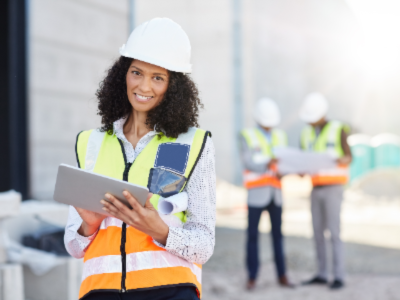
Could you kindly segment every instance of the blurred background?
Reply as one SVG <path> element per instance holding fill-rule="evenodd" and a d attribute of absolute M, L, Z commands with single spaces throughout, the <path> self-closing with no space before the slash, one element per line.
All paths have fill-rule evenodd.
<path fill-rule="evenodd" d="M 25 201 L 16 212 L 4 213 L 10 223 L 2 228 L 21 228 L 13 235 L 17 241 L 23 235 L 28 217 L 44 219 L 62 226 L 66 219 L 66 210 L 51 202 L 59 163 L 76 164 L 74 145 L 78 132 L 100 126 L 95 92 L 106 71 L 119 56 L 118 50 L 135 26 L 154 17 L 168 17 L 180 24 L 189 36 L 192 47 L 193 78 L 198 85 L 204 108 L 200 116 L 200 127 L 211 131 L 216 149 L 218 226 L 215 256 L 204 267 L 204 299 L 260 299 L 266 297 L 275 299 L 357 299 L 400 299 L 400 117 L 400 2 L 396 0 L 167 0 L 57 0 L 11 0 L 0 3 L 0 123 L 3 137 L 0 149 L 0 192 L 11 190 L 17 191 Z M 305 95 L 314 91 L 322 92 L 330 102 L 329 118 L 342 121 L 350 125 L 353 134 L 349 139 L 354 158 L 351 173 L 352 179 L 346 190 L 343 211 L 343 238 L 346 242 L 347 256 L 348 288 L 335 294 L 318 288 L 300 288 L 294 291 L 282 290 L 275 283 L 267 217 L 263 217 L 260 227 L 265 234 L 262 240 L 262 279 L 257 290 L 249 295 L 244 289 L 246 276 L 244 268 L 244 230 L 246 226 L 246 191 L 241 186 L 241 167 L 237 142 L 238 133 L 242 128 L 253 126 L 252 112 L 255 101 L 262 97 L 269 97 L 277 101 L 283 116 L 281 128 L 288 132 L 290 146 L 298 146 L 300 131 L 304 125 L 298 120 L 298 111 Z M 295 282 L 312 276 L 315 267 L 309 206 L 310 180 L 288 175 L 284 180 L 284 223 L 289 273 Z M 43 285 L 43 290 L 56 275 L 54 270 L 40 276 L 29 271 L 23 263 L 22 269 L 16 269 L 3 278 L 21 273 L 25 281 L 20 284 L 26 299 L 53 299 L 50 292 L 39 298 L 34 290 Z M 68 299 L 75 299 L 73 281 L 79 282 L 79 266 L 69 262 L 66 271 L 56 268 L 67 280 Z M 9 208 L 14 198 L 8 194 L 3 201 Z M 62 284 L 57 280 L 53 286 L 60 293 Z M 11 221 L 21 215 L 20 221 Z"/>

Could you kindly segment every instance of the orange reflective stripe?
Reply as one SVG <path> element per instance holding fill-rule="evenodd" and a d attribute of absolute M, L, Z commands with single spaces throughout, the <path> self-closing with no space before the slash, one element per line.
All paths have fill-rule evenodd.
<path fill-rule="evenodd" d="M 112 226 L 105 229 L 100 229 L 97 234 L 95 238 L 89 246 L 86 251 L 84 258 L 84 262 L 93 258 L 98 257 L 105 255 L 121 255 L 120 249 L 121 237 L 122 232 L 121 228 Z"/>
<path fill-rule="evenodd" d="M 348 181 L 348 177 L 346 176 L 313 176 L 312 179 L 312 183 L 314 186 L 325 185 L 344 184 L 346 184 Z"/>
<path fill-rule="evenodd" d="M 201 277 L 202 269 L 195 265 L 164 250 L 162 251 L 147 251 L 135 253 L 131 253 L 126 256 L 126 267 L 127 273 L 126 290 L 133 289 L 151 287 L 162 285 L 169 285 L 183 283 L 191 283 L 195 285 L 201 290 Z M 108 255 L 94 258 L 86 261 L 83 269 L 81 292 L 82 296 L 91 290 L 106 289 L 120 289 L 120 281 L 116 283 L 113 277 L 108 276 L 112 275 L 117 278 L 121 278 L 122 264 L 120 255 Z"/>
<path fill-rule="evenodd" d="M 147 269 L 169 268 L 174 267 L 185 267 L 192 272 L 199 282 L 201 282 L 201 274 L 202 270 L 198 266 L 172 254 L 164 250 L 162 251 L 148 251 L 126 254 L 126 268 L 127 272 L 135 271 Z M 120 256 L 118 255 L 107 255 L 87 260 L 84 264 L 84 268 L 82 276 L 82 281 L 93 275 L 107 273 L 116 273 L 121 272 L 122 268 Z"/>
<path fill-rule="evenodd" d="M 81 284 L 79 295 L 79 300 L 83 297 L 88 293 L 93 290 L 113 290 L 120 291 L 121 285 L 121 281 L 122 273 L 109 273 L 107 274 L 103 274 L 93 275 L 85 279 Z"/>
<path fill-rule="evenodd" d="M 183 284 L 187 283 L 195 285 L 198 291 L 200 298 L 202 288 L 201 284 L 197 279 L 195 275 L 187 268 L 183 267 L 172 267 L 168 268 L 164 268 L 144 270 L 136 271 L 127 273 L 126 284 L 127 290 L 133 289 L 172 285 Z"/>
<path fill-rule="evenodd" d="M 126 264 L 127 272 L 137 271 L 141 270 L 150 269 L 158 270 L 163 269 L 171 269 L 175 267 L 182 267 L 187 269 L 190 273 L 192 277 L 192 275 L 196 277 L 198 282 L 201 283 L 201 276 L 202 270 L 192 263 L 179 257 L 164 250 L 165 251 L 148 251 L 136 253 L 132 253 L 126 256 Z M 154 284 L 155 287 L 157 284 Z"/>
<path fill-rule="evenodd" d="M 251 172 L 246 170 L 243 177 L 244 177 L 244 184 L 246 188 L 253 188 L 267 186 L 272 186 L 276 188 L 281 188 L 281 184 L 280 180 L 271 172 L 269 175 L 268 173 L 262 174 Z"/>
<path fill-rule="evenodd" d="M 89 246 L 85 254 L 84 259 L 85 262 L 93 258 L 100 257 L 106 255 L 121 255 L 120 248 L 120 241 L 122 232 L 121 228 L 115 226 L 111 226 L 106 229 L 100 229 L 96 237 L 93 241 Z M 125 247 L 126 253 L 130 253 L 146 251 L 163 251 L 164 249 L 158 246 L 153 242 L 153 238 L 134 228 L 129 226 L 127 229 L 127 239 Z"/>
<path fill-rule="evenodd" d="M 129 226 L 127 229 L 126 239 L 125 250 L 127 254 L 132 253 L 146 251 L 165 251 L 164 249 L 158 246 L 153 242 L 153 238 L 146 234 L 134 228 Z"/>
<path fill-rule="evenodd" d="M 279 180 L 280 179 L 268 177 L 264 176 L 266 177 L 260 177 L 259 179 L 251 181 L 245 182 L 245 184 L 244 184 L 246 188 L 253 188 L 266 186 L 270 186 L 281 189 L 281 184 Z"/>
<path fill-rule="evenodd" d="M 315 186 L 324 185 L 345 184 L 348 182 L 349 175 L 348 174 L 348 167 L 346 166 L 339 165 L 338 167 L 330 169 L 324 170 L 322 170 L 316 174 L 312 176 L 312 184 Z"/>

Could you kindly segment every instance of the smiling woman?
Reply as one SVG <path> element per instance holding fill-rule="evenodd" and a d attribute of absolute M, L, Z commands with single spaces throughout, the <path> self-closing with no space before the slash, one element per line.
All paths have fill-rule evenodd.
<path fill-rule="evenodd" d="M 170 137 L 178 137 L 178 135 L 185 132 L 191 127 L 198 126 L 197 121 L 199 110 L 202 106 L 196 85 L 188 75 L 178 72 L 170 71 L 158 66 L 152 65 L 139 60 L 121 56 L 109 70 L 107 75 L 101 84 L 97 94 L 99 101 L 99 114 L 102 118 L 103 125 L 102 129 L 110 133 L 113 131 L 113 122 L 123 117 L 130 115 L 132 111 L 132 107 L 138 112 L 143 110 L 148 111 L 146 121 L 147 126 Z M 145 99 L 152 96 L 150 100 Z"/>
<path fill-rule="evenodd" d="M 102 118 L 102 125 L 100 129 L 84 131 L 77 136 L 76 153 L 78 166 L 96 173 L 148 187 L 150 192 L 144 208 L 131 194 L 125 191 L 124 195 L 132 209 L 108 193 L 100 200 L 106 216 L 77 207 L 71 207 L 65 237 L 66 248 L 71 255 L 77 258 L 84 258 L 84 267 L 79 299 L 198 299 L 201 294 L 201 267 L 212 255 L 215 242 L 215 214 L 216 186 L 214 149 L 210 133 L 196 127 L 199 109 L 202 105 L 195 84 L 187 74 L 191 72 L 190 57 L 190 43 L 186 34 L 179 25 L 168 19 L 157 18 L 143 24 L 133 31 L 126 44 L 120 50 L 121 57 L 111 67 L 96 94 L 99 100 L 98 113 Z M 187 200 L 187 205 L 170 215 L 159 214 L 158 205 L 167 198 L 169 202 L 178 197 Z"/>

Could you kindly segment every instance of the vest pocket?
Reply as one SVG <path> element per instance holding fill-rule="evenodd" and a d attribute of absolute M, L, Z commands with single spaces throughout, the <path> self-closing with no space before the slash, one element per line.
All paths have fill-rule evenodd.
<path fill-rule="evenodd" d="M 148 186 L 150 193 L 161 195 L 159 196 L 166 198 L 176 194 L 180 192 L 184 185 L 187 179 L 184 176 L 162 168 L 151 168 L 149 177 Z"/>

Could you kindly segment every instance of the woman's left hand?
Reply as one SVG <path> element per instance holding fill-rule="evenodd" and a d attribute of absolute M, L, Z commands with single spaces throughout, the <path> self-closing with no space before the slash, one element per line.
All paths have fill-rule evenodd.
<path fill-rule="evenodd" d="M 105 196 L 108 201 L 102 200 L 101 201 L 104 210 L 116 218 L 120 219 L 127 224 L 148 235 L 154 238 L 155 240 L 163 245 L 166 245 L 169 231 L 168 225 L 162 220 L 157 211 L 151 203 L 150 199 L 153 194 L 149 193 L 144 208 L 128 191 L 122 193 L 133 209 L 129 208 L 115 197 L 110 194 L 106 194 Z"/>

